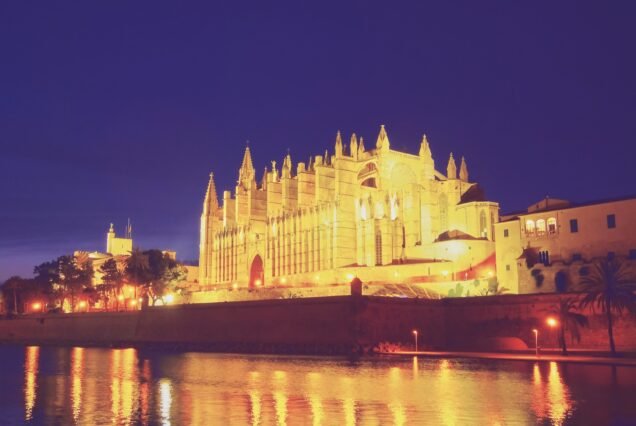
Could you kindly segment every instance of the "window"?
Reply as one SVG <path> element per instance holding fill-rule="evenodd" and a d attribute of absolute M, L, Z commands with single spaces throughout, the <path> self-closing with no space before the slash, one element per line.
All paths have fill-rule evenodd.
<path fill-rule="evenodd" d="M 573 253 L 572 256 L 572 261 L 582 261 L 582 255 L 579 253 Z"/>
<path fill-rule="evenodd" d="M 382 265 L 382 235 L 380 229 L 376 229 L 376 233 L 375 237 L 376 243 L 376 265 Z"/>
<path fill-rule="evenodd" d="M 506 265 L 506 271 L 510 271 L 510 265 Z"/>
<path fill-rule="evenodd" d="M 549 252 L 547 250 L 545 251 L 539 251 L 539 262 L 544 264 L 545 266 L 549 266 L 550 264 Z"/>
<path fill-rule="evenodd" d="M 480 233 L 482 238 L 487 238 L 487 228 L 486 215 L 485 211 L 481 211 L 480 214 Z"/>
<path fill-rule="evenodd" d="M 556 219 L 553 217 L 552 217 L 547 220 L 547 225 L 548 233 L 551 234 L 555 234 L 557 230 L 557 226 Z"/>
<path fill-rule="evenodd" d="M 535 225 L 534 221 L 530 220 L 527 220 L 526 223 L 526 234 L 534 234 L 535 230 Z"/>
<path fill-rule="evenodd" d="M 536 227 L 537 235 L 545 235 L 546 231 L 546 223 L 544 219 L 540 219 L 536 221 Z"/>
<path fill-rule="evenodd" d="M 507 237 L 509 236 L 509 232 L 508 229 L 504 229 L 503 235 L 505 236 L 503 237 Z"/>
<path fill-rule="evenodd" d="M 570 232 L 573 233 L 577 233 L 578 231 L 578 220 L 576 219 L 571 219 L 570 222 Z"/>
<path fill-rule="evenodd" d="M 610 230 L 611 229 L 616 227 L 616 221 L 615 214 L 609 214 L 611 215 L 607 215 L 607 226 Z"/>

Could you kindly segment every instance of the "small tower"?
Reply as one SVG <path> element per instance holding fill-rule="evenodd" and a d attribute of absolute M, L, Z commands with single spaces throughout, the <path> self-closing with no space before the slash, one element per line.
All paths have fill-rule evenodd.
<path fill-rule="evenodd" d="M 388 151 L 390 148 L 390 142 L 384 125 L 381 125 L 381 127 L 376 143 L 376 148 L 381 151 Z"/>
<path fill-rule="evenodd" d="M 362 155 L 365 151 L 365 149 L 363 137 L 360 137 L 358 148 L 358 157 L 361 157 Z"/>
<path fill-rule="evenodd" d="M 447 167 L 447 178 L 450 179 L 456 179 L 457 177 L 457 169 L 455 161 L 452 153 L 451 152 Z"/>
<path fill-rule="evenodd" d="M 459 176 L 460 180 L 467 182 L 468 182 L 468 171 L 466 162 L 464 157 L 462 156 L 461 160 Z"/>
<path fill-rule="evenodd" d="M 341 135 L 340 131 L 338 130 L 336 137 L 335 146 L 335 154 L 336 158 L 341 158 L 343 155 L 343 147 Z"/>
<path fill-rule="evenodd" d="M 106 252 L 107 253 L 112 253 L 113 247 L 113 241 L 116 237 L 113 223 L 111 223 L 109 229 L 107 233 Z"/>
<path fill-rule="evenodd" d="M 351 157 L 352 157 L 357 160 L 358 158 L 358 145 L 357 138 L 355 133 L 353 133 L 350 140 L 350 151 Z"/>

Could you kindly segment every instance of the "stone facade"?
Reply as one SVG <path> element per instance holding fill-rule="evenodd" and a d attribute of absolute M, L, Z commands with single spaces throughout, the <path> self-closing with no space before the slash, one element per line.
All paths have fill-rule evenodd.
<path fill-rule="evenodd" d="M 429 143 L 424 135 L 417 155 L 392 150 L 386 129 L 382 126 L 373 149 L 366 149 L 364 140 L 352 134 L 348 144 L 344 143 L 338 131 L 333 154 L 312 156 L 308 162 L 293 164 L 290 153 L 285 156 L 280 171 L 274 160 L 258 182 L 249 147 L 245 151 L 234 194 L 224 191 L 221 204 L 218 199 L 213 174 L 210 175 L 201 218 L 200 242 L 199 283 L 203 286 L 257 287 L 275 285 L 319 285 L 350 281 L 356 274 L 369 282 L 380 276 L 382 280 L 401 282 L 415 276 L 420 281 L 476 278 L 480 275 L 494 274 L 494 227 L 498 219 L 498 203 L 486 201 L 480 187 L 469 181 L 466 161 L 462 158 L 459 170 L 451 153 L 445 174 L 436 170 Z"/>
<path fill-rule="evenodd" d="M 499 283 L 516 293 L 533 293 L 575 290 L 580 277 L 595 259 L 614 256 L 628 259 L 631 263 L 636 257 L 636 198 L 631 198 L 595 202 L 576 205 L 564 200 L 546 199 L 529 207 L 528 211 L 502 216 L 502 221 L 495 226 L 497 269 Z"/>

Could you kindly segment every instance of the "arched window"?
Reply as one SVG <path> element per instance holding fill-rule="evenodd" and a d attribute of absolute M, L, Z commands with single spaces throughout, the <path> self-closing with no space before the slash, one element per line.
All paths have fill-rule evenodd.
<path fill-rule="evenodd" d="M 376 178 L 366 178 L 361 184 L 362 186 L 372 188 L 377 188 Z"/>
<path fill-rule="evenodd" d="M 527 220 L 526 223 L 526 234 L 533 235 L 535 232 L 535 222 L 532 220 Z"/>
<path fill-rule="evenodd" d="M 553 217 L 552 217 L 547 220 L 547 225 L 548 233 L 551 234 L 555 234 L 557 230 L 557 226 L 556 219 Z"/>
<path fill-rule="evenodd" d="M 536 227 L 537 235 L 545 235 L 546 231 L 546 223 L 544 219 L 540 219 L 536 221 Z"/>
<path fill-rule="evenodd" d="M 485 211 L 482 210 L 480 213 L 480 221 L 479 219 L 480 225 L 480 235 L 483 239 L 488 237 L 487 224 L 486 215 Z"/>

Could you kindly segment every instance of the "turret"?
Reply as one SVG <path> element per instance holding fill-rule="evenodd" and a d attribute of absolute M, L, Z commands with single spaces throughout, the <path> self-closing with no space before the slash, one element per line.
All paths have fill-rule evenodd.
<path fill-rule="evenodd" d="M 115 236 L 114 224 L 112 222 L 109 229 L 107 233 L 106 252 L 107 253 L 112 253 L 112 243 Z"/>
<path fill-rule="evenodd" d="M 381 151 L 388 151 L 390 148 L 390 142 L 384 125 L 381 125 L 381 127 L 376 143 L 376 148 Z"/>
<path fill-rule="evenodd" d="M 468 182 L 468 171 L 466 162 L 464 157 L 462 155 L 461 162 L 459 176 L 460 180 L 467 182 Z"/>
<path fill-rule="evenodd" d="M 358 157 L 361 157 L 362 155 L 365 151 L 365 149 L 363 137 L 360 137 L 358 148 Z"/>
<path fill-rule="evenodd" d="M 357 160 L 358 158 L 358 145 L 357 138 L 355 133 L 353 133 L 350 140 L 350 151 L 351 157 L 352 157 Z"/>
<path fill-rule="evenodd" d="M 339 158 L 343 156 L 343 147 L 340 130 L 339 132 L 338 130 L 336 137 L 335 146 L 335 154 L 336 158 Z"/>
<path fill-rule="evenodd" d="M 455 161 L 452 153 L 451 152 L 447 167 L 447 178 L 450 179 L 456 179 L 457 177 L 457 169 Z"/>

